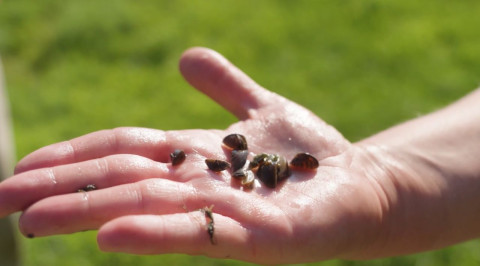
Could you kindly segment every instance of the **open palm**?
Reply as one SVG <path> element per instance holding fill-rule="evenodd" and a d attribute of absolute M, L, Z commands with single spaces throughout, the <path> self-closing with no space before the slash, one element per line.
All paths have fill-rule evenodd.
<path fill-rule="evenodd" d="M 197 130 L 165 131 L 141 128 L 121 128 L 96 132 L 68 141 L 47 146 L 25 157 L 17 166 L 15 176 L 0 184 L 0 217 L 19 210 L 24 212 L 20 219 L 21 232 L 30 237 L 69 233 L 98 228 L 98 242 L 102 250 L 144 254 L 176 253 L 203 254 L 213 257 L 232 258 L 262 263 L 280 263 L 318 260 L 336 257 L 357 257 L 376 243 L 381 231 L 383 210 L 380 189 L 375 181 L 383 172 L 370 165 L 365 150 L 348 142 L 333 128 L 306 109 L 282 97 L 262 88 L 217 53 L 203 48 L 193 48 L 184 53 L 179 67 L 188 81 L 237 116 L 241 120 L 225 130 Z M 233 179 L 228 171 L 218 173 L 208 170 L 204 162 L 205 158 L 229 160 L 229 153 L 221 144 L 224 137 L 233 132 L 246 136 L 250 152 L 257 154 L 263 152 L 281 154 L 290 160 L 297 152 L 310 152 L 320 161 L 320 167 L 313 171 L 293 171 L 292 176 L 272 190 L 258 182 L 252 190 L 243 190 L 237 180 Z M 213 209 L 215 245 L 210 242 L 205 214 L 197 210 L 214 205 Z M 175 149 L 183 149 L 187 155 L 185 162 L 177 166 L 169 164 L 169 154 Z M 93 183 L 99 189 L 87 192 L 76 192 L 81 188 Z"/>

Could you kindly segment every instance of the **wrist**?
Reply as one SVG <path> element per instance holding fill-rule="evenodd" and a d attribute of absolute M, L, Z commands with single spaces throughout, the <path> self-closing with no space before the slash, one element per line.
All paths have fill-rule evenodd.
<path fill-rule="evenodd" d="M 478 200 L 478 192 L 480 187 L 478 175 L 456 170 L 465 168 L 456 166 L 452 168 L 449 163 L 444 162 L 445 157 L 412 142 L 407 142 L 403 145 L 396 144 L 386 145 L 382 142 L 376 143 L 374 138 L 368 141 L 354 144 L 362 150 L 370 165 L 370 172 L 366 172 L 367 178 L 377 186 L 381 196 L 382 223 L 380 227 L 382 231 L 374 244 L 372 257 L 381 257 L 413 253 L 440 248 L 476 237 L 480 235 L 477 222 L 480 218 L 480 204 Z"/>

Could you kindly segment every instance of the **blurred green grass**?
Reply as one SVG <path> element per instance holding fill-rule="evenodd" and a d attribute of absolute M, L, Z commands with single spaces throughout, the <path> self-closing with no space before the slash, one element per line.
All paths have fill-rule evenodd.
<path fill-rule="evenodd" d="M 185 1 L 46 1 L 5 0 L 0 3 L 0 54 L 3 60 L 13 112 L 17 151 L 19 158 L 40 147 L 97 130 L 122 126 L 137 126 L 165 129 L 206 128 L 224 128 L 237 120 L 205 96 L 188 86 L 177 71 L 178 57 L 190 46 L 205 46 L 219 51 L 262 85 L 305 106 L 336 127 L 351 141 L 359 140 L 395 124 L 442 107 L 476 88 L 480 79 L 479 16 L 480 3 L 473 1 L 282 1 Z M 25 265 L 186 265 L 244 265 L 244 263 L 181 255 L 141 256 L 101 253 L 96 246 L 95 231 L 23 241 Z M 330 261 L 321 265 L 478 265 L 480 241 L 472 241 L 446 249 L 408 256 L 364 262 Z"/>

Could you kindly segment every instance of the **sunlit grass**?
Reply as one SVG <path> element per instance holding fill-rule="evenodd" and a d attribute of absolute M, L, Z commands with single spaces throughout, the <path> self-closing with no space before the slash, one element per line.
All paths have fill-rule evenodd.
<path fill-rule="evenodd" d="M 439 108 L 460 97 L 476 87 L 480 79 L 480 56 L 478 27 L 480 20 L 478 2 L 468 1 L 456 2 L 438 1 L 433 4 L 417 1 L 201 1 L 41 1 L 7 0 L 0 3 L 0 53 L 4 62 L 14 119 L 17 151 L 19 158 L 42 146 L 78 136 L 96 130 L 121 126 L 138 126 L 165 129 L 206 128 L 224 128 L 235 121 L 234 117 L 184 82 L 177 70 L 178 58 L 185 49 L 192 46 L 206 46 L 219 51 L 264 86 L 305 106 L 336 127 L 350 140 L 356 141 L 395 124 Z M 145 257 L 98 252 L 94 232 L 24 241 L 26 265 L 127 265 L 231 264 L 235 262 L 180 255 L 166 255 Z M 479 264 L 478 240 L 444 250 L 410 256 L 366 262 L 331 261 L 324 265 L 473 265 Z"/>

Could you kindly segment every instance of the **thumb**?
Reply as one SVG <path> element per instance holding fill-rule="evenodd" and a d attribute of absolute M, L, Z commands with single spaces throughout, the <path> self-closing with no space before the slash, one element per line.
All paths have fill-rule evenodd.
<path fill-rule="evenodd" d="M 180 60 L 179 67 L 181 72 L 184 77 L 192 86 L 201 91 L 228 110 L 241 120 L 252 118 L 258 109 L 275 102 L 281 97 L 263 88 L 255 82 L 221 55 L 214 51 L 206 48 L 194 47 L 185 51 Z"/>

